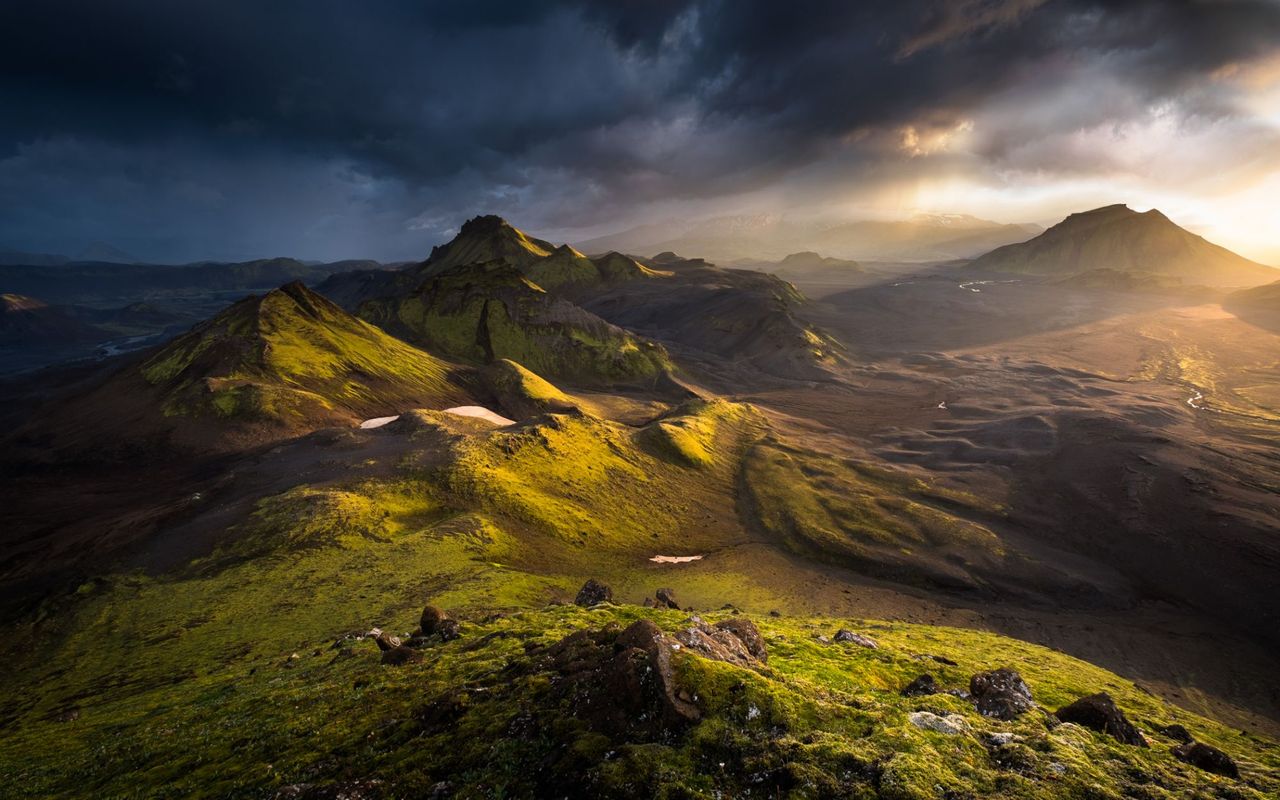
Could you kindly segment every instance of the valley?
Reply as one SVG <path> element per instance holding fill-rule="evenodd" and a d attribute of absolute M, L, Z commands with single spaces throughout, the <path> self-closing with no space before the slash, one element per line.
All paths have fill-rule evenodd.
<path fill-rule="evenodd" d="M 259 753 L 236 761 L 234 785 L 277 783 L 254 770 L 285 755 L 275 740 L 225 740 L 178 706 L 191 703 L 246 720 L 242 702 L 297 702 L 314 680 L 318 703 L 350 704 L 343 680 L 394 704 L 403 678 L 358 678 L 363 630 L 407 621 L 426 602 L 462 619 L 466 636 L 438 656 L 473 687 L 473 655 L 506 636 L 532 644 L 571 627 L 573 596 L 588 578 L 608 585 L 614 605 L 581 612 L 596 624 L 617 615 L 628 623 L 659 586 L 698 613 L 738 613 L 757 621 L 792 670 L 826 669 L 801 632 L 841 619 L 896 641 L 959 646 L 958 662 L 991 668 L 1010 658 L 1048 684 L 1088 661 L 1090 679 L 1152 716 L 1184 715 L 1243 760 L 1264 792 L 1278 767 L 1269 737 L 1280 734 L 1275 594 L 1280 463 L 1271 446 L 1280 420 L 1279 334 L 1236 315 L 1226 289 L 1142 290 L 973 271 L 961 263 L 818 262 L 794 281 L 681 256 L 590 256 L 531 237 L 494 216 L 469 221 L 455 240 L 405 270 L 341 273 L 312 289 L 297 281 L 241 301 L 146 352 L 9 379 L 0 418 L 5 424 L 4 655 L 21 676 L 0 710 L 13 758 L 26 758 L 69 723 L 77 730 L 69 767 L 48 764 L 20 772 L 30 793 L 59 793 L 95 747 L 144 764 L 176 757 L 146 718 L 199 731 L 203 746 Z M 362 722 L 322 726 L 342 775 Z M 106 742 L 111 730 L 151 730 L 133 756 Z M 102 792 L 118 792 L 125 774 L 107 766 L 87 768 Z M 374 759 L 408 757 L 391 742 Z"/>

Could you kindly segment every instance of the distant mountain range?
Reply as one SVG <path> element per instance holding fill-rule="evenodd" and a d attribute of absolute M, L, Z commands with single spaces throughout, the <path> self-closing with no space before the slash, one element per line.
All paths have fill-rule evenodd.
<path fill-rule="evenodd" d="M 36 253 L 0 248 L 0 265 L 54 266 L 68 263 L 87 262 L 131 264 L 142 263 L 140 259 L 108 243 L 99 241 L 90 244 L 73 256 L 48 253 Z"/>
<path fill-rule="evenodd" d="M 205 262 L 186 265 L 125 264 L 109 262 L 68 262 L 60 264 L 16 264 L 0 265 L 0 287 L 5 291 L 37 297 L 52 304 L 91 302 L 120 299 L 135 300 L 153 293 L 252 290 L 270 289 L 294 280 L 316 283 L 337 272 L 359 269 L 368 270 L 380 269 L 384 266 L 374 261 L 342 261 L 325 264 L 309 264 L 292 258 L 272 258 L 236 263 Z"/>
<path fill-rule="evenodd" d="M 614 250 L 640 255 L 669 251 L 692 254 L 720 263 L 750 260 L 776 261 L 796 252 L 815 251 L 839 259 L 922 262 L 970 258 L 1002 245 L 1022 241 L 1044 230 L 1035 224 L 1002 224 L 966 215 L 919 215 L 908 220 L 825 223 L 793 220 L 773 215 L 721 217 L 690 222 L 676 222 L 642 226 L 577 243 L 578 249 L 588 253 Z"/>
<path fill-rule="evenodd" d="M 1152 283 L 1167 286 L 1172 279 L 1187 285 L 1230 286 L 1254 286 L 1278 278 L 1279 271 L 1245 258 L 1184 229 L 1156 209 L 1140 213 L 1120 204 L 1073 214 L 1030 241 L 1001 247 L 974 260 L 968 267 L 975 270 L 1049 276 L 1076 276 L 1094 285 L 1113 278 L 1129 285 L 1135 275 L 1152 276 Z"/>

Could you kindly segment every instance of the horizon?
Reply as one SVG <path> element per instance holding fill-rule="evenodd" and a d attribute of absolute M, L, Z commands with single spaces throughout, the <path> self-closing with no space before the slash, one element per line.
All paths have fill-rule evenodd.
<path fill-rule="evenodd" d="M 0 19 L 25 35 L 0 54 L 0 95 L 16 110 L 0 129 L 0 245 L 16 251 L 72 254 L 99 240 L 156 264 L 263 258 L 409 260 L 422 257 L 472 215 L 494 212 L 531 231 L 570 242 L 665 220 L 784 213 L 794 218 L 905 219 L 919 213 L 965 214 L 1005 224 L 1051 224 L 1072 213 L 1121 202 L 1138 211 L 1156 207 L 1183 227 L 1261 263 L 1280 264 L 1280 114 L 1280 5 L 1260 0 L 1226 3 L 1003 0 L 858 6 L 821 2 L 802 14 L 768 5 L 728 10 L 719 0 L 673 0 L 645 8 L 565 2 L 474 6 L 392 3 L 354 15 L 334 3 L 239 9 L 200 3 L 178 12 L 153 0 L 140 0 L 128 13 L 87 2 L 69 2 L 58 15 L 41 6 L 11 6 Z"/>

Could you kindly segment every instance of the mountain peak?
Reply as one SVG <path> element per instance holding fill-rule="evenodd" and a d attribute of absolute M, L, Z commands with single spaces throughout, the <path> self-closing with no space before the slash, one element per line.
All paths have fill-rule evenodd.
<path fill-rule="evenodd" d="M 1122 273 L 1141 273 L 1175 279 L 1191 284 L 1218 286 L 1252 286 L 1275 279 L 1280 273 L 1236 254 L 1180 227 L 1157 209 L 1137 213 L 1124 204 L 1114 204 L 1071 215 L 1029 241 L 998 248 L 972 261 L 971 268 L 1002 272 L 1064 276 L 1106 270 Z"/>

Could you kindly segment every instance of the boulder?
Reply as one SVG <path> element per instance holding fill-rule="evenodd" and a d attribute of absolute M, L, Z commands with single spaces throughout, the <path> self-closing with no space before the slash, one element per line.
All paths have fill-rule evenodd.
<path fill-rule="evenodd" d="M 575 600 L 575 604 L 586 607 L 612 601 L 612 591 L 610 587 L 594 579 L 589 579 L 581 588 Z"/>
<path fill-rule="evenodd" d="M 449 618 L 446 612 L 439 608 L 434 606 L 426 606 L 421 613 L 420 624 L 421 634 L 428 637 L 436 634 L 439 630 L 439 626 Z"/>
<path fill-rule="evenodd" d="M 762 663 L 767 663 L 767 650 L 765 642 L 757 627 L 748 619 L 740 617 L 731 618 L 714 624 L 716 628 L 728 631 L 740 639 L 752 657 Z"/>
<path fill-rule="evenodd" d="M 1164 736 L 1178 742 L 1185 744 L 1193 742 L 1193 737 L 1184 726 L 1175 723 L 1160 727 L 1156 730 Z"/>
<path fill-rule="evenodd" d="M 679 610 L 680 607 L 674 596 L 674 591 L 669 588 L 660 588 L 655 592 L 656 603 L 657 607 Z"/>
<path fill-rule="evenodd" d="M 960 734 L 969 730 L 969 724 L 963 717 L 957 714 L 949 714 L 945 716 L 941 716 L 925 711 L 917 711 L 909 714 L 908 719 L 912 725 L 922 729 L 950 735 Z"/>
<path fill-rule="evenodd" d="M 904 688 L 901 693 L 903 696 L 910 697 L 926 696 L 936 694 L 940 691 L 933 676 L 929 674 L 922 674 L 915 679 Z"/>
<path fill-rule="evenodd" d="M 553 683 L 553 691 L 571 705 L 574 716 L 592 730 L 620 741 L 640 742 L 669 740 L 700 718 L 700 710 L 677 686 L 670 656 L 677 645 L 649 620 L 639 620 L 620 633 L 616 625 L 596 631 L 583 630 L 573 633 L 546 649 L 543 657 L 560 677 Z"/>
<path fill-rule="evenodd" d="M 878 649 L 878 643 L 874 640 L 867 636 L 844 629 L 840 629 L 833 637 L 834 642 L 852 643 L 862 647 L 873 649 Z"/>
<path fill-rule="evenodd" d="M 1173 755 L 1179 759 L 1200 769 L 1216 774 L 1235 779 L 1239 779 L 1239 771 L 1234 761 L 1224 752 L 1210 745 L 1200 742 L 1192 741 L 1172 748 Z"/>
<path fill-rule="evenodd" d="M 385 652 L 401 646 L 401 640 L 397 637 L 391 635 L 384 632 L 381 629 L 375 628 L 368 633 L 368 637 L 373 638 L 376 644 L 380 650 Z"/>
<path fill-rule="evenodd" d="M 756 662 L 755 657 L 751 654 L 743 640 L 730 631 L 709 625 L 697 619 L 688 627 L 678 632 L 675 637 L 679 644 L 708 658 L 736 664 L 740 666 L 753 666 Z"/>
<path fill-rule="evenodd" d="M 382 651 L 381 664 L 391 666 L 400 666 L 411 663 L 421 662 L 424 657 L 422 652 L 406 646 L 399 645 Z"/>
<path fill-rule="evenodd" d="M 1072 722 L 1095 731 L 1109 735 L 1122 743 L 1142 747 L 1148 747 L 1148 743 L 1139 731 L 1129 721 L 1106 692 L 1083 697 L 1057 710 L 1054 715 L 1063 722 Z"/>
<path fill-rule="evenodd" d="M 441 640 L 445 642 L 460 638 L 460 625 L 458 621 L 450 618 L 441 621 L 437 627 L 436 634 Z"/>
<path fill-rule="evenodd" d="M 1007 721 L 1015 718 L 1034 706 L 1030 689 L 1017 672 L 1008 668 L 1001 668 L 996 670 L 978 673 L 972 676 L 970 682 L 970 695 L 974 699 L 977 710 L 985 716 Z"/>

